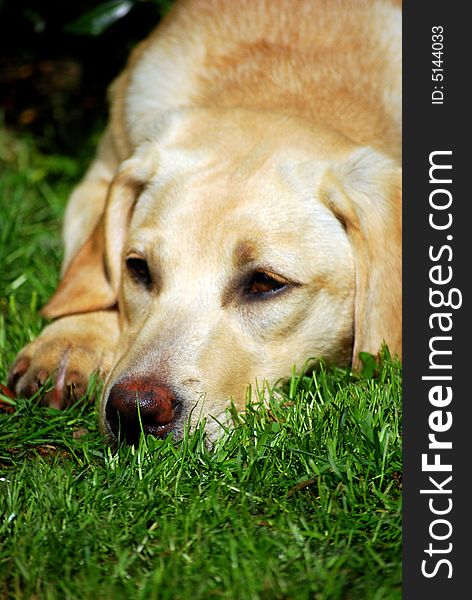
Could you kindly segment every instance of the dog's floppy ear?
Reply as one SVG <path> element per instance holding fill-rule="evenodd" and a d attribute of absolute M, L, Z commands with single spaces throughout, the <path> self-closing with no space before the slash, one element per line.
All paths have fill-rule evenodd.
<path fill-rule="evenodd" d="M 124 162 L 111 186 L 104 219 L 105 241 L 105 251 L 107 271 L 110 283 L 117 296 L 121 278 L 122 255 L 129 224 L 135 203 L 145 188 L 154 171 L 156 164 L 152 151 L 148 152 L 145 150 Z"/>
<path fill-rule="evenodd" d="M 394 161 L 369 148 L 361 148 L 354 152 L 347 160 L 334 165 L 326 174 L 321 185 L 321 199 L 334 213 L 345 226 L 354 254 L 356 275 L 353 367 L 359 367 L 359 353 L 364 351 L 376 354 L 384 341 L 391 353 L 401 356 L 402 328 L 401 237 L 402 233 L 401 210 L 401 170 Z"/>
<path fill-rule="evenodd" d="M 104 221 L 102 216 L 87 240 L 79 249 L 68 265 L 56 291 L 47 304 L 42 308 L 41 313 L 44 317 L 51 319 L 67 315 L 94 311 L 109 308 L 115 304 L 116 296 L 108 280 L 104 260 Z"/>
<path fill-rule="evenodd" d="M 137 156 L 124 162 L 117 173 L 110 186 L 105 210 L 87 241 L 81 246 L 68 265 L 56 291 L 50 300 L 40 313 L 47 318 L 56 318 L 67 315 L 107 309 L 116 305 L 120 278 L 121 255 L 131 211 L 136 200 L 142 190 L 149 175 L 149 162 Z"/>

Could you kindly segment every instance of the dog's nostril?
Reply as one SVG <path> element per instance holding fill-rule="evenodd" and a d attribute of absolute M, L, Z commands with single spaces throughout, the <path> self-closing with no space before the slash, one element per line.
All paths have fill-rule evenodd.
<path fill-rule="evenodd" d="M 142 429 L 146 434 L 151 434 L 158 437 L 166 434 L 171 430 L 173 422 L 177 415 L 179 405 L 175 395 L 169 388 L 161 386 L 150 380 L 135 380 L 115 384 L 111 388 L 106 408 L 106 416 L 109 427 L 115 436 L 124 439 L 131 444 L 137 444 Z"/>
<path fill-rule="evenodd" d="M 169 424 L 174 418 L 175 414 L 176 400 L 174 395 L 168 389 L 159 387 L 150 392 L 144 392 L 141 397 L 137 394 L 139 401 L 140 412 L 143 423 L 147 425 L 155 425 L 160 426 Z"/>

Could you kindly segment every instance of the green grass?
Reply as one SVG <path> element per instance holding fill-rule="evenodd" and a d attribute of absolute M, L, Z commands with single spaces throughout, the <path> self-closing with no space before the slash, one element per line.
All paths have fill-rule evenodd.
<path fill-rule="evenodd" d="M 348 370 L 322 368 L 313 375 L 297 375 L 275 395 L 267 409 L 256 403 L 242 415 L 233 414 L 234 427 L 211 450 L 206 447 L 202 430 L 188 435 L 179 444 L 150 438 L 137 449 L 122 448 L 115 455 L 102 443 L 90 397 L 99 383 L 91 382 L 89 396 L 62 413 L 39 406 L 40 395 L 32 400 L 16 399 L 13 414 L 0 413 L 0 598 L 182 599 L 393 599 L 401 597 L 401 413 L 401 367 L 385 353 L 380 365 L 366 369 L 363 376 L 354 376 Z M 54 290 L 60 257 L 59 222 L 69 189 L 80 173 L 75 162 L 65 158 L 39 156 L 31 142 L 20 142 L 0 131 L 0 381 L 5 383 L 6 371 L 18 350 L 39 331 L 43 323 L 35 312 Z"/>

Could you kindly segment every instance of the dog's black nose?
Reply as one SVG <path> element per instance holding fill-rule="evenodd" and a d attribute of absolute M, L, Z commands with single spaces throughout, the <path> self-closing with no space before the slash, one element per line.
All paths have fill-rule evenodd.
<path fill-rule="evenodd" d="M 138 445 L 141 431 L 159 437 L 163 437 L 171 431 L 179 412 L 180 405 L 174 393 L 167 387 L 158 384 L 150 379 L 142 379 L 138 380 L 127 380 L 121 383 L 116 383 L 111 388 L 106 407 L 106 418 L 109 429 L 118 440 L 122 440 L 131 445 Z"/>

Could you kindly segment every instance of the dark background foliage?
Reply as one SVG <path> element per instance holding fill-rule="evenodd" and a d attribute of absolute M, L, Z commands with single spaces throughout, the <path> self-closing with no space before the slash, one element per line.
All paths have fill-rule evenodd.
<path fill-rule="evenodd" d="M 5 126 L 22 134 L 32 134 L 41 151 L 78 155 L 89 137 L 104 125 L 107 113 L 106 89 L 125 64 L 130 49 L 152 29 L 170 6 L 173 0 L 79 0 L 72 2 L 61 0 L 0 0 L 0 116 Z"/>

